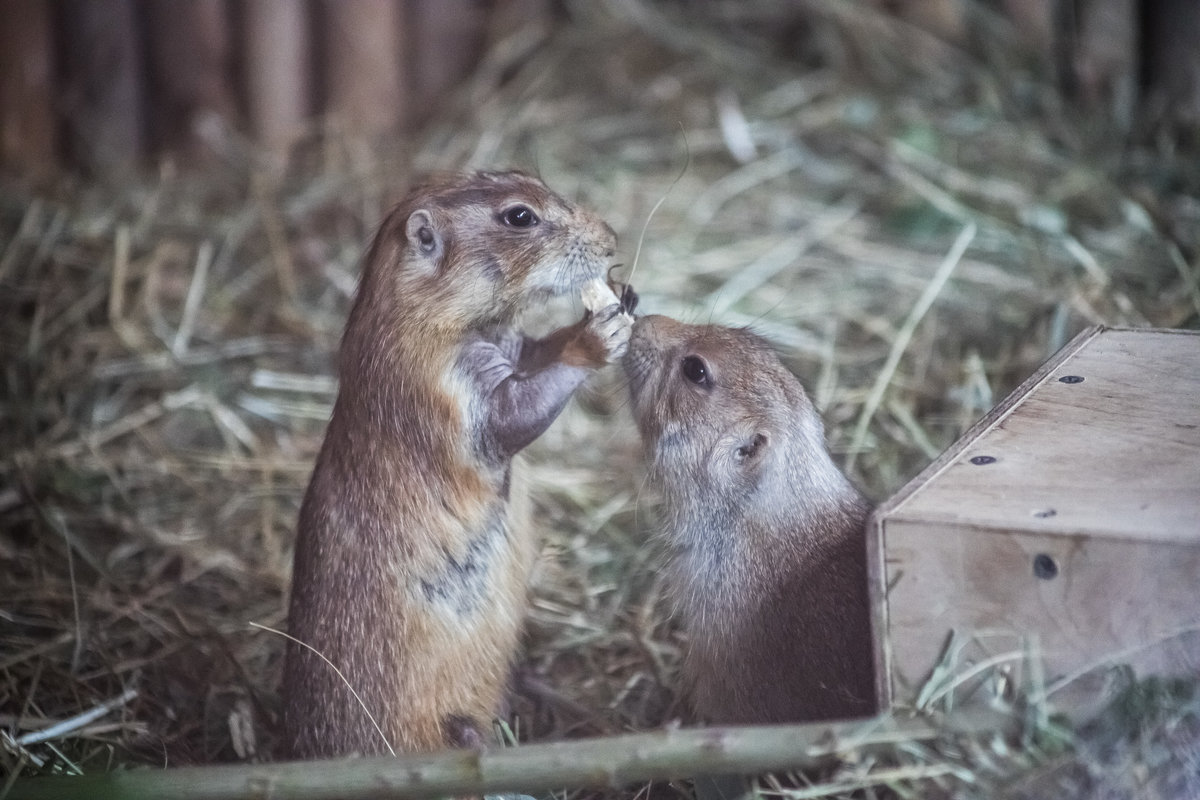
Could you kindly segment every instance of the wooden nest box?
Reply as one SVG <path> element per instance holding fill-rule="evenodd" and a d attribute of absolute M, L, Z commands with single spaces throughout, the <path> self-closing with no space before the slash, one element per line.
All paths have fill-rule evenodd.
<path fill-rule="evenodd" d="M 901 491 L 876 511 L 867 534 L 880 697 L 884 706 L 981 702 L 1021 686 L 1034 694 L 1047 691 L 1051 705 L 1077 714 L 1095 710 L 1118 674 L 1200 676 L 1200 332 L 1096 328 L 1079 335 Z"/>

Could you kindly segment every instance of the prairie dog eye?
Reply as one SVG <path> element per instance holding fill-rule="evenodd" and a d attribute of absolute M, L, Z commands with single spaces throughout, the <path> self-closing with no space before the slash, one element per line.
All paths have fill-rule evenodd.
<path fill-rule="evenodd" d="M 711 384 L 711 375 L 709 370 L 703 359 L 694 355 L 689 355 L 682 360 L 681 369 L 685 378 L 696 385 L 703 386 L 707 386 Z"/>
<path fill-rule="evenodd" d="M 538 224 L 539 219 L 535 212 L 527 206 L 523 205 L 516 205 L 504 211 L 501 216 L 502 222 L 507 226 L 517 228 L 528 228 Z"/>

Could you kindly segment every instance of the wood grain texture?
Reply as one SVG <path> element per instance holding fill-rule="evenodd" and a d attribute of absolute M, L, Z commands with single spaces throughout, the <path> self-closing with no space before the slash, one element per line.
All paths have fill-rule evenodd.
<path fill-rule="evenodd" d="M 1107 663 L 1128 663 L 1143 674 L 1193 672 L 1200 668 L 1200 606 L 1195 599 L 1200 579 L 1200 332 L 1097 329 L 1080 334 L 908 485 L 878 509 L 869 526 L 870 577 L 881 694 L 888 702 L 909 700 L 932 671 L 952 630 L 964 636 L 986 630 L 988 634 L 962 650 L 960 664 L 1012 652 L 1011 667 L 1020 668 L 1022 648 L 1035 639 L 1043 652 L 1048 681 Z M 1095 685 L 1076 681 L 1059 700 L 1072 707 Z M 1039 556 L 1052 574 L 1034 567 Z"/>
<path fill-rule="evenodd" d="M 1088 339 L 1074 354 L 1052 364 L 1033 386 L 989 415 L 984 430 L 965 436 L 936 474 L 888 511 L 889 518 L 1003 527 L 1016 530 L 1196 543 L 1200 514 L 1200 332 L 1109 330 Z M 996 459 L 985 465 L 971 462 L 981 456 Z M 1082 377 L 1082 383 L 1064 383 L 1063 377 Z"/>
<path fill-rule="evenodd" d="M 932 529 L 925 524 L 901 521 L 889 524 L 885 536 L 889 593 L 889 621 L 891 673 L 898 696 L 913 697 L 938 659 L 951 629 L 965 635 L 980 634 L 979 641 L 963 649 L 959 668 L 1005 652 L 1013 656 L 1006 663 L 1014 680 L 1021 681 L 1024 651 L 1036 635 L 1048 682 L 1093 667 L 1128 663 L 1142 674 L 1195 673 L 1200 667 L 1200 606 L 1196 601 L 1197 578 L 1200 574 L 1200 546 L 1194 546 L 950 527 Z M 1034 559 L 1049 555 L 1057 566 L 1057 575 L 1046 579 L 1035 574 Z M 1095 679 L 1072 688 L 1080 695 L 1097 688 Z"/>

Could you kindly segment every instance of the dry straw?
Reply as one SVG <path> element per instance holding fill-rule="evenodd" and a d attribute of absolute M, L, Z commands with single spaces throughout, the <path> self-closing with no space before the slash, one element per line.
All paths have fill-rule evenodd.
<path fill-rule="evenodd" d="M 267 760 L 274 741 L 282 640 L 246 623 L 283 627 L 294 522 L 333 396 L 333 362 L 364 246 L 388 205 L 422 169 L 519 165 L 602 212 L 622 235 L 624 264 L 645 223 L 636 277 L 643 310 L 754 328 L 771 339 L 820 402 L 834 452 L 876 499 L 893 491 L 1086 324 L 1195 326 L 1200 318 L 1198 158 L 1103 135 L 1106 123 L 1066 109 L 1043 72 L 1023 59 L 1010 26 L 977 8 L 984 57 L 946 45 L 866 4 L 824 1 L 673 4 L 612 0 L 568 5 L 570 18 L 544 36 L 501 43 L 455 102 L 417 138 L 367 156 L 318 131 L 287 174 L 275 182 L 231 164 L 196 176 L 166 168 L 123 185 L 78 184 L 39 192 L 6 183 L 0 209 L 0 772 L 91 773 L 129 763 L 163 766 Z M 651 497 L 642 488 L 640 455 L 619 374 L 598 377 L 528 454 L 543 541 L 512 712 L 522 736 L 537 742 L 656 729 L 685 714 L 673 681 L 682 643 L 660 597 Z M 1024 743 L 905 740 L 825 766 L 825 788 L 778 785 L 788 797 L 888 788 L 902 796 L 979 791 L 1061 758 L 1042 735 Z M 1139 706 L 1154 709 L 1158 741 L 1173 741 L 1190 707 L 1179 687 L 1161 687 Z M 566 795 L 644 794 L 642 785 Z M 654 795 L 684 793 L 683 784 L 655 783 Z M 1137 748 L 1108 749 L 1109 757 L 1138 759 Z"/>

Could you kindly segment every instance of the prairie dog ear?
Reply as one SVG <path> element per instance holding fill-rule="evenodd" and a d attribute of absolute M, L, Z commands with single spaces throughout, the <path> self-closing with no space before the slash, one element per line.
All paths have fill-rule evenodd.
<path fill-rule="evenodd" d="M 761 460 L 770 444 L 769 435 L 760 431 L 756 431 L 744 437 L 740 441 L 735 443 L 733 454 L 734 463 L 743 467 L 749 467 Z"/>
<path fill-rule="evenodd" d="M 770 451 L 771 439 L 769 434 L 748 421 L 725 433 L 710 453 L 707 469 L 715 489 L 728 499 L 737 498 L 755 490 L 764 474 L 763 468 Z"/>
<path fill-rule="evenodd" d="M 430 271 L 434 271 L 441 260 L 444 249 L 444 245 L 441 235 L 437 230 L 430 212 L 424 209 L 418 209 L 409 216 L 405 224 L 405 234 L 407 242 L 418 257 L 420 263 L 428 265 Z"/>

